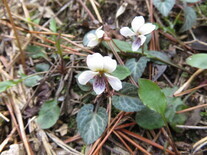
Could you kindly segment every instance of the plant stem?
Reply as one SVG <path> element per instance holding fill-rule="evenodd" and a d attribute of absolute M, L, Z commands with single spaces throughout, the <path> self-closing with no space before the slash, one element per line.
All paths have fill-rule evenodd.
<path fill-rule="evenodd" d="M 164 122 L 167 130 L 167 135 L 168 133 L 169 137 L 166 135 L 166 137 L 173 148 L 174 152 L 175 150 L 176 155 L 180 155 L 179 151 L 177 150 L 175 142 L 174 143 L 173 137 L 168 124 L 166 119 L 165 116 L 162 116 Z M 163 130 L 164 132 L 164 127 Z"/>
<path fill-rule="evenodd" d="M 61 73 L 64 74 L 64 64 L 62 50 L 60 44 L 60 37 L 61 35 L 60 32 L 56 40 L 56 44 L 57 52 L 60 56 L 61 62 Z"/>
<path fill-rule="evenodd" d="M 113 42 L 111 39 L 110 41 L 106 41 L 106 42 L 111 49 L 115 57 L 119 63 L 119 64 L 124 65 L 124 64 L 120 57 L 116 51 L 113 46 Z M 132 77 L 133 76 L 129 76 L 129 79 L 131 83 L 137 87 L 138 87 L 138 85 Z"/>

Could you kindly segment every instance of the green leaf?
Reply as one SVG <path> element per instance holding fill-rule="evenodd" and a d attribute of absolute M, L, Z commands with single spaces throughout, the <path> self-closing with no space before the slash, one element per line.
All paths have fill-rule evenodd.
<path fill-rule="evenodd" d="M 196 14 L 193 8 L 189 7 L 185 7 L 184 10 L 184 16 L 185 18 L 184 23 L 180 30 L 180 32 L 183 32 L 189 30 L 191 28 L 192 28 L 193 25 L 195 25 L 197 16 L 196 15 Z"/>
<path fill-rule="evenodd" d="M 134 52 L 133 50 L 132 52 L 132 44 L 128 42 L 119 40 L 117 39 L 113 39 L 113 43 L 116 45 L 113 45 L 113 49 L 114 48 L 116 52 L 122 52 L 120 51 L 124 52 L 137 53 L 142 53 L 141 49 L 138 49 L 140 50 Z M 112 50 L 111 49 L 106 42 L 107 41 L 102 41 L 102 45 L 105 46 L 108 50 Z"/>
<path fill-rule="evenodd" d="M 50 21 L 50 26 L 49 27 L 51 31 L 56 33 L 57 32 L 57 28 L 55 18 L 52 18 Z"/>
<path fill-rule="evenodd" d="M 139 79 L 138 82 L 140 87 L 138 91 L 140 99 L 142 100 L 143 104 L 150 108 L 150 109 L 155 111 L 162 115 L 164 117 L 165 112 L 167 107 L 167 102 L 166 98 L 164 94 L 158 86 L 153 82 L 149 80 L 145 79 Z"/>
<path fill-rule="evenodd" d="M 169 13 L 172 9 L 175 3 L 175 0 L 153 0 L 153 3 L 154 5 L 159 11 L 163 16 L 168 16 Z"/>
<path fill-rule="evenodd" d="M 155 63 L 162 64 L 164 63 L 162 62 L 167 62 L 168 65 L 170 63 L 171 65 L 171 60 L 170 59 L 165 53 L 157 51 L 147 51 L 146 54 L 147 52 L 147 57 L 151 59 L 154 59 L 155 61 Z"/>
<path fill-rule="evenodd" d="M 57 104 L 57 100 L 49 100 L 51 101 L 46 101 L 41 107 L 37 118 L 37 122 L 42 129 L 47 129 L 53 126 L 57 121 L 60 115 L 60 109 Z"/>
<path fill-rule="evenodd" d="M 39 25 L 41 18 L 36 18 L 38 19 L 34 19 L 32 22 Z"/>
<path fill-rule="evenodd" d="M 151 130 L 163 127 L 165 123 L 164 122 L 160 114 L 146 107 L 142 110 L 136 113 L 136 115 L 135 119 L 137 124 L 143 128 Z"/>
<path fill-rule="evenodd" d="M 107 126 L 108 116 L 105 108 L 99 107 L 96 112 L 92 111 L 94 110 L 94 106 L 91 104 L 87 104 L 82 107 L 78 113 L 77 118 L 76 118 L 78 130 L 81 136 L 86 144 L 90 144 L 97 140 L 102 134 Z"/>
<path fill-rule="evenodd" d="M 181 0 L 188 3 L 195 3 L 201 1 L 199 0 Z"/>
<path fill-rule="evenodd" d="M 10 88 L 16 85 L 21 82 L 22 82 L 22 79 L 17 79 L 19 80 L 12 80 L 4 81 L 0 82 L 0 93 L 5 91 Z"/>
<path fill-rule="evenodd" d="M 24 80 L 23 82 L 25 85 L 25 86 L 29 87 L 33 87 L 37 85 L 38 85 L 39 81 L 43 78 L 42 77 L 38 75 L 34 75 L 34 76 L 29 77 Z"/>
<path fill-rule="evenodd" d="M 50 69 L 50 65 L 46 63 L 40 63 L 35 65 L 35 70 L 38 72 L 48 71 Z"/>
<path fill-rule="evenodd" d="M 42 47 L 30 45 L 28 46 L 27 47 L 26 51 L 27 51 L 29 56 L 35 59 L 43 57 L 43 58 L 47 58 L 47 56 L 44 49 Z"/>
<path fill-rule="evenodd" d="M 187 58 L 186 62 L 188 62 L 186 63 L 192 66 L 192 67 L 196 67 L 202 69 L 207 69 L 207 54 L 201 53 L 199 54 L 195 54 Z"/>
<path fill-rule="evenodd" d="M 123 80 L 131 74 L 130 70 L 126 67 L 122 65 L 118 65 L 115 71 L 111 73 L 113 76 L 117 77 L 121 80 Z"/>
<path fill-rule="evenodd" d="M 138 88 L 133 85 L 132 84 L 123 82 L 123 87 L 119 93 L 121 95 L 117 96 L 115 94 L 112 98 L 112 103 L 117 109 L 127 112 L 133 112 L 142 110 L 145 107 L 138 97 L 137 93 L 137 89 Z"/>
<path fill-rule="evenodd" d="M 168 106 L 166 111 L 165 116 L 167 120 L 167 121 L 174 130 L 178 132 L 179 131 L 181 130 L 177 128 L 176 129 L 176 125 L 180 124 L 180 125 L 185 123 L 183 122 L 185 122 L 187 118 L 185 114 L 176 114 L 177 111 L 185 109 L 186 107 L 180 97 L 173 97 L 174 92 L 179 88 L 176 87 L 172 88 L 166 88 L 162 89 L 163 94 L 164 93 L 167 98 L 167 102 Z"/>
<path fill-rule="evenodd" d="M 132 76 L 136 82 L 137 82 L 137 81 L 142 75 L 147 65 L 147 63 L 149 60 L 149 59 L 145 57 L 141 57 L 138 61 L 134 58 L 127 60 L 126 64 L 124 65 L 127 67 L 128 67 L 132 75 Z"/>

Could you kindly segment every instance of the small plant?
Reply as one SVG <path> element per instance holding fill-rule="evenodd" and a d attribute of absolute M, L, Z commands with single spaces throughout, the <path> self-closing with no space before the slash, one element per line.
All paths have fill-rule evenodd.
<path fill-rule="evenodd" d="M 131 59 L 127 60 L 126 64 L 117 67 L 117 62 L 108 56 L 103 56 L 99 53 L 95 53 L 87 56 L 86 61 L 87 65 L 90 70 L 82 72 L 77 78 L 80 85 L 86 85 L 86 84 L 94 90 L 96 95 L 98 95 L 94 100 L 94 105 L 90 104 L 84 105 L 79 112 L 77 118 L 78 130 L 86 143 L 90 144 L 97 140 L 103 134 L 108 122 L 108 115 L 107 111 L 104 107 L 100 107 L 99 98 L 112 98 L 112 104 L 118 109 L 127 112 L 137 112 L 136 121 L 142 128 L 151 129 L 160 128 L 163 126 L 174 123 L 174 118 L 177 117 L 176 110 L 172 111 L 169 107 L 173 105 L 166 99 L 169 97 L 173 98 L 171 92 L 171 96 L 165 95 L 159 87 L 154 83 L 152 81 L 140 78 L 146 66 L 147 62 L 153 59 L 164 59 L 165 56 L 157 54 L 160 52 L 144 50 L 144 55 L 137 64 L 136 59 Z M 133 19 L 131 24 L 132 30 L 128 27 L 124 27 L 119 30 L 121 34 L 126 37 L 135 37 L 131 46 L 128 42 L 114 40 L 114 41 L 106 36 L 106 33 L 100 28 L 91 31 L 86 34 L 83 41 L 85 46 L 92 47 L 96 46 L 103 41 L 105 47 L 114 52 L 124 51 L 125 52 L 137 52 L 139 48 L 143 45 L 147 37 L 144 35 L 150 34 L 156 27 L 151 23 L 145 23 L 143 16 L 138 16 Z M 125 82 L 121 83 L 120 79 L 123 80 L 130 75 L 139 84 L 139 88 L 135 85 Z M 154 124 L 149 123 L 153 120 Z M 109 85 L 111 86 L 113 90 L 110 89 Z M 116 93 L 112 90 L 118 91 Z M 94 93 L 90 94 L 94 96 Z M 183 124 L 183 121 L 179 123 Z M 128 46 L 121 46 L 126 45 Z"/>

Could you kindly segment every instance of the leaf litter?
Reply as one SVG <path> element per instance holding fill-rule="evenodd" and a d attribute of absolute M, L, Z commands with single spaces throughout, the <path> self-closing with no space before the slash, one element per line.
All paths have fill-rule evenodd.
<path fill-rule="evenodd" d="M 205 143 L 201 141 L 207 137 L 206 131 L 197 128 L 206 126 L 207 115 L 205 107 L 199 109 L 200 105 L 206 105 L 206 86 L 195 88 L 203 82 L 206 76 L 205 70 L 194 75 L 197 69 L 186 64 L 186 59 L 193 54 L 205 53 L 206 47 L 205 23 L 207 22 L 205 6 L 207 5 L 206 1 L 196 1 L 192 3 L 184 0 L 187 9 L 181 13 L 180 2 L 172 3 L 166 8 L 167 3 L 159 10 L 160 0 L 152 11 L 153 4 L 149 0 L 141 1 L 129 0 L 123 1 L 108 1 L 96 0 L 84 1 L 80 0 L 64 1 L 41 1 L 37 0 L 32 3 L 26 0 L 21 2 L 4 0 L 2 4 L 0 26 L 1 31 L 0 46 L 0 78 L 1 82 L 0 115 L 0 154 L 88 154 L 98 153 L 107 154 L 116 154 L 139 153 L 147 150 L 152 154 L 162 154 L 163 150 L 159 147 L 169 143 L 165 150 L 172 154 L 176 152 L 173 147 L 177 147 L 179 153 L 205 153 Z M 111 51 L 109 46 L 105 43 L 99 45 L 100 48 L 89 49 L 82 45 L 82 39 L 86 33 L 101 26 L 100 21 L 104 21 L 104 29 L 110 37 L 114 38 L 113 45 L 118 54 L 115 58 L 127 66 L 130 60 L 139 65 L 139 60 L 146 59 L 140 70 L 133 70 L 140 73 L 123 76 L 126 82 L 137 81 L 140 77 L 152 80 L 162 88 L 177 86 L 191 93 L 180 95 L 187 109 L 193 106 L 194 110 L 187 113 L 188 118 L 179 131 L 174 130 L 177 124 L 173 124 L 170 129 L 175 145 L 167 138 L 165 129 L 148 130 L 143 128 L 147 122 L 136 115 L 136 121 L 140 122 L 135 124 L 135 112 L 125 113 L 111 106 L 110 98 L 104 97 L 96 99 L 88 83 L 86 92 L 82 91 L 77 84 L 75 76 L 85 69 L 85 59 L 87 55 L 96 52 L 106 55 Z M 100 105 L 107 109 L 109 116 L 109 122 L 102 135 L 91 147 L 85 144 L 77 131 L 76 116 L 82 106 L 89 103 L 94 104 L 94 100 L 100 101 Z M 157 23 L 157 29 L 151 37 L 151 40 L 148 44 L 148 53 L 142 53 L 142 49 L 133 53 L 129 44 L 131 40 L 120 35 L 118 29 L 126 25 L 130 26 L 131 20 L 138 15 L 143 15 L 148 22 Z M 54 126 L 46 130 L 42 130 L 36 121 L 38 114 L 45 103 L 53 98 L 57 100 L 57 106 L 60 110 L 60 115 Z M 19 81 L 23 76 L 39 77 L 35 80 L 29 79 L 25 82 Z M 9 6 L 14 23 L 13 25 L 7 9 L 3 8 L 6 2 Z M 19 38 L 20 44 L 24 54 L 20 53 L 21 50 L 15 39 L 15 30 Z M 118 91 L 115 97 L 128 97 Z M 121 11 L 116 17 L 116 12 L 120 7 L 124 7 Z M 138 144 L 136 138 L 140 138 L 137 134 L 143 136 Z M 25 55 L 25 64 L 20 62 Z M 184 109 L 175 107 L 178 112 Z M 174 102 L 177 98 L 170 96 Z M 133 72 L 131 65 L 128 69 Z M 173 46 L 174 52 L 170 51 Z M 174 117 L 173 121 L 178 122 Z M 189 9 L 192 14 L 188 14 Z M 121 110 L 127 108 L 123 106 Z"/>

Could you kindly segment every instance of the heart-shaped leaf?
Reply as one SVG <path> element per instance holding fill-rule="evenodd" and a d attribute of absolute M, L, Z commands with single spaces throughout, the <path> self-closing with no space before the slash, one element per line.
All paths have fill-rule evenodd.
<path fill-rule="evenodd" d="M 155 111 L 162 115 L 164 117 L 167 106 L 167 102 L 166 98 L 164 94 L 161 90 L 155 83 L 150 80 L 144 79 L 139 79 L 138 82 L 140 87 L 138 91 L 140 99 L 142 100 L 143 104 L 150 108 L 150 109 Z"/>
<path fill-rule="evenodd" d="M 193 25 L 195 25 L 197 16 L 196 15 L 196 14 L 193 8 L 189 7 L 185 7 L 184 10 L 184 16 L 185 18 L 184 23 L 180 30 L 180 32 L 183 32 L 189 30 L 191 28 L 192 28 Z"/>
<path fill-rule="evenodd" d="M 154 5 L 159 11 L 163 16 L 168 16 L 169 13 L 172 9 L 175 3 L 175 0 L 153 0 L 153 3 Z"/>
<path fill-rule="evenodd" d="M 131 74 L 130 70 L 126 67 L 122 65 L 118 65 L 116 69 L 112 74 L 113 76 L 117 77 L 121 80 L 123 80 Z"/>
<path fill-rule="evenodd" d="M 94 106 L 91 104 L 87 104 L 82 107 L 79 112 L 76 119 L 77 123 L 78 130 L 81 136 L 86 143 L 86 144 L 90 144 L 97 140 L 102 134 L 104 131 L 107 125 L 108 116 L 105 108 L 99 107 L 96 112 L 92 111 L 94 110 Z"/>
<path fill-rule="evenodd" d="M 60 109 L 57 104 L 59 103 L 55 100 L 49 100 L 51 101 L 47 101 L 41 106 L 38 117 L 37 118 L 37 122 L 40 126 L 43 129 L 47 129 L 53 126 L 57 121 L 59 117 L 60 113 Z"/>
<path fill-rule="evenodd" d="M 42 47 L 38 46 L 29 45 L 28 47 L 27 45 L 26 51 L 27 51 L 29 56 L 35 59 L 43 57 L 43 58 L 47 58 L 46 52 L 45 51 Z"/>
<path fill-rule="evenodd" d="M 186 62 L 188 62 L 186 63 L 192 66 L 195 67 L 202 69 L 207 69 L 207 54 L 201 53 L 199 54 L 195 54 L 187 58 Z"/>
<path fill-rule="evenodd" d="M 152 130 L 155 129 L 160 128 L 164 126 L 164 122 L 160 114 L 152 110 L 151 110 L 147 107 L 142 110 L 136 113 L 136 117 L 135 119 L 138 125 L 146 129 Z"/>
<path fill-rule="evenodd" d="M 36 75 L 26 78 L 25 79 L 23 83 L 25 84 L 25 86 L 29 87 L 33 87 L 37 85 L 38 85 L 39 81 L 43 78 L 42 77 L 38 75 Z"/>
<path fill-rule="evenodd" d="M 188 107 L 183 103 L 183 102 L 180 97 L 173 97 L 174 92 L 179 88 L 175 87 L 173 88 L 166 88 L 162 89 L 162 91 L 165 95 L 167 99 L 167 105 L 168 103 L 167 109 L 165 115 L 165 116 L 167 120 L 167 121 L 174 130 L 178 132 L 179 131 L 181 130 L 177 128 L 176 129 L 176 125 L 180 124 L 184 124 L 184 122 L 185 122 L 187 118 L 185 114 L 177 114 L 176 112 L 180 110 L 182 110 Z"/>
<path fill-rule="evenodd" d="M 48 71 L 50 67 L 50 65 L 46 63 L 40 63 L 35 65 L 35 70 L 38 72 Z"/>
<path fill-rule="evenodd" d="M 134 58 L 127 60 L 126 65 L 125 63 L 126 67 L 128 67 L 131 72 L 132 76 L 136 82 L 140 77 L 141 77 L 146 67 L 147 63 L 149 60 L 149 59 L 145 57 L 141 57 L 138 61 Z"/>
<path fill-rule="evenodd" d="M 117 109 L 127 112 L 133 112 L 142 110 L 145 107 L 138 97 L 137 92 L 137 87 L 136 87 L 133 85 L 129 83 L 125 83 L 124 81 L 123 86 L 123 87 L 119 93 L 120 94 L 119 96 L 115 95 L 112 98 L 112 103 Z"/>
<path fill-rule="evenodd" d="M 167 64 L 170 64 L 171 62 L 170 57 L 169 59 L 169 55 L 168 57 L 165 53 L 157 51 L 147 51 L 146 54 L 147 52 L 147 57 L 153 59 L 155 63 L 160 64 L 164 64 L 161 62 L 167 62 Z"/>

